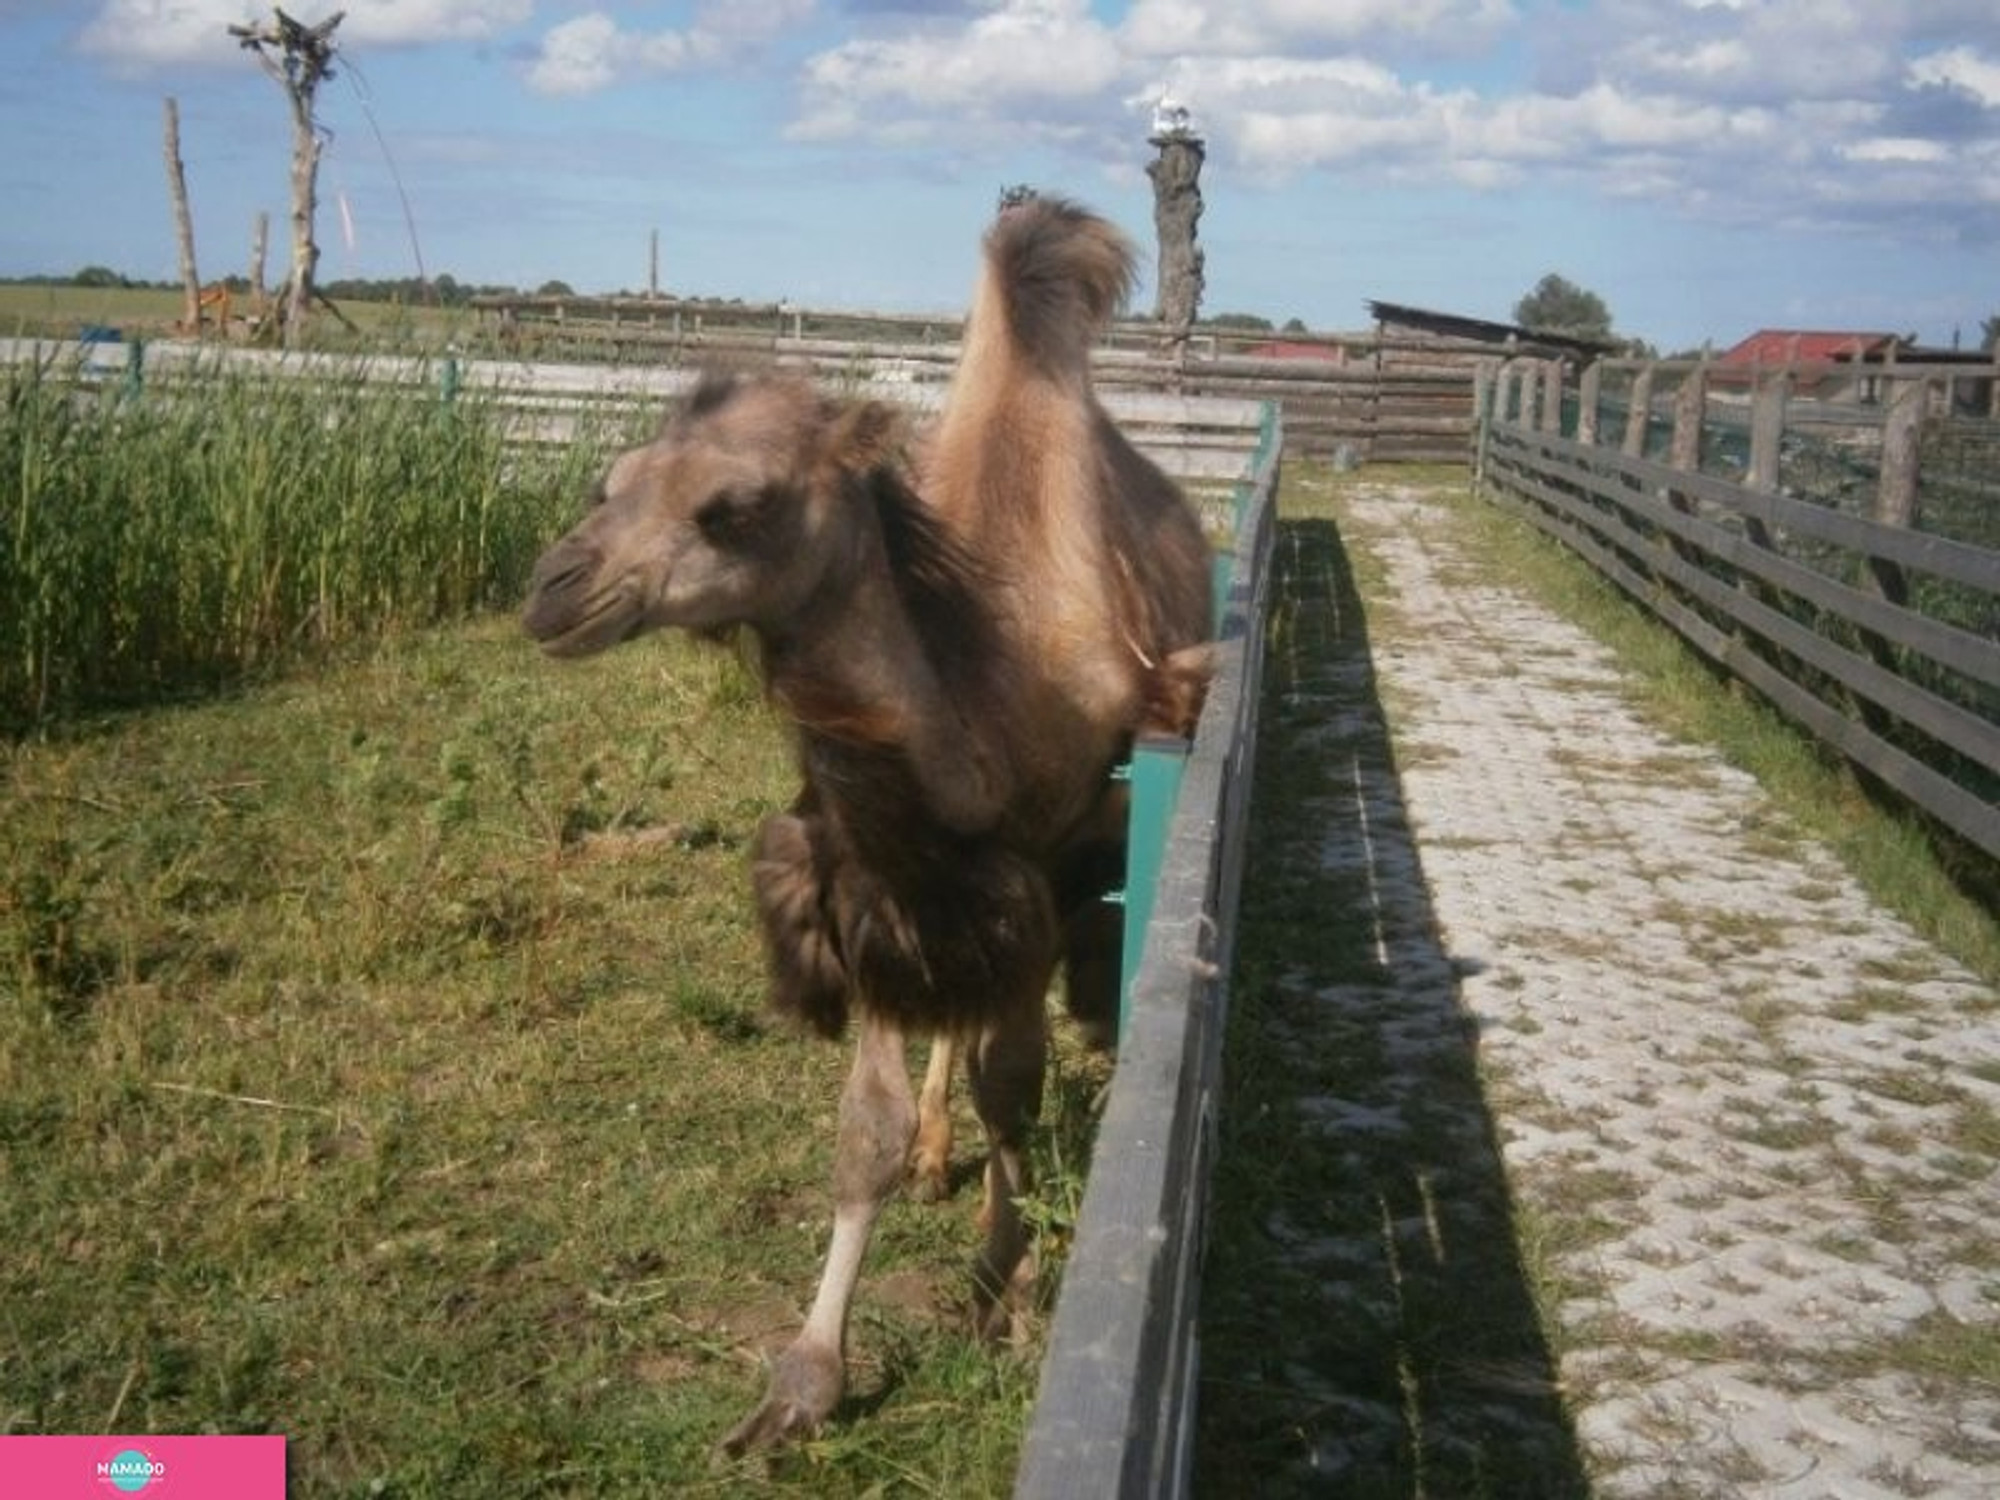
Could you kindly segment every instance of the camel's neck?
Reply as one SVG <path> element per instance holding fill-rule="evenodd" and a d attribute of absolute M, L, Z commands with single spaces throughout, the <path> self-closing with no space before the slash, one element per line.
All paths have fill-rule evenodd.
<path fill-rule="evenodd" d="M 830 569 L 810 604 L 782 629 L 761 632 L 769 692 L 806 737 L 839 745 L 848 766 L 871 760 L 887 778 L 913 778 L 915 791 L 931 814 L 956 832 L 981 832 L 998 819 L 1012 790 L 990 703 L 1000 678 L 999 641 L 970 575 L 936 523 L 898 481 L 884 479 L 867 529 L 841 567 Z M 839 787 L 821 790 L 837 800 Z"/>

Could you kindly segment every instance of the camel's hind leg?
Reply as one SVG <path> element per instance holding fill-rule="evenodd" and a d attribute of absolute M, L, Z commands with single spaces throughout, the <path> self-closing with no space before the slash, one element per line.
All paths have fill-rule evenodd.
<path fill-rule="evenodd" d="M 732 1457 L 811 1433 L 833 1410 L 844 1391 L 844 1343 L 850 1305 L 874 1222 L 882 1206 L 901 1181 L 916 1123 L 901 1033 L 894 1025 L 862 1012 L 854 1064 L 841 1098 L 834 1170 L 835 1206 L 833 1233 L 822 1277 L 803 1330 L 774 1364 L 765 1397 L 756 1410 L 723 1439 L 723 1450 Z"/>
<path fill-rule="evenodd" d="M 980 1331 L 993 1338 L 1013 1332 L 1015 1315 L 1035 1272 L 1019 1201 L 1030 1184 L 1026 1141 L 1040 1110 L 1046 1060 L 1047 1021 L 1039 989 L 1013 1015 L 988 1027 L 968 1053 L 968 1072 L 974 1104 L 986 1132 L 989 1148 L 981 1219 L 986 1237 L 976 1270 L 975 1315 Z"/>
<path fill-rule="evenodd" d="M 949 1193 L 949 1165 L 953 1128 L 950 1109 L 951 1080 L 958 1048 L 954 1037 L 948 1032 L 939 1032 L 932 1040 L 927 1069 L 919 1096 L 916 1138 L 910 1157 L 909 1170 L 913 1196 L 921 1202 L 938 1202 Z"/>

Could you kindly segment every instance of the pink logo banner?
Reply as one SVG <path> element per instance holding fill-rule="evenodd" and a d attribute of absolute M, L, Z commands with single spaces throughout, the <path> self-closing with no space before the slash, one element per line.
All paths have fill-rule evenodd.
<path fill-rule="evenodd" d="M 284 1436 L 0 1436 L 0 1496 L 22 1500 L 117 1500 L 123 1496 L 140 1496 L 147 1500 L 284 1500 L 286 1465 Z"/>

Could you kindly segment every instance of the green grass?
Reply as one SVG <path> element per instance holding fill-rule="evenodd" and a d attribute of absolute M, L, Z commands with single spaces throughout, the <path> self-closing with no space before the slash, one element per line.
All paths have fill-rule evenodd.
<path fill-rule="evenodd" d="M 169 324 L 181 315 L 183 300 L 180 291 L 151 288 L 91 287 L 41 284 L 0 283 L 0 334 L 73 337 L 83 325 L 149 329 Z"/>
<path fill-rule="evenodd" d="M 351 647 L 322 672 L 200 704 L 70 721 L 0 751 L 0 1240 L 0 1431 L 278 1431 L 290 1436 L 294 1495 L 1004 1494 L 1033 1391 L 1033 1362 L 974 1344 L 951 1306 L 969 1290 L 977 1130 L 961 1118 L 960 1191 L 942 1208 L 897 1201 L 885 1216 L 857 1310 L 851 1399 L 824 1437 L 764 1472 L 710 1470 L 710 1446 L 759 1394 L 763 1349 L 797 1328 L 825 1246 L 829 1154 L 845 1052 L 767 1025 L 742 852 L 757 820 L 789 799 L 796 778 L 782 737 L 734 658 L 677 640 L 647 641 L 577 666 L 542 660 L 507 618 Z M 1053 1083 L 1041 1222 L 1054 1279 L 1100 1079 L 1072 1058 Z"/>

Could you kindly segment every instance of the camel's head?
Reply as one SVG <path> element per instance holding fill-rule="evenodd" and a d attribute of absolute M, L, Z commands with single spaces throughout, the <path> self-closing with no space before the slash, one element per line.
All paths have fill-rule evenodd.
<path fill-rule="evenodd" d="M 586 656 L 652 628 L 678 627 L 707 632 L 743 625 L 769 630 L 787 624 L 855 547 L 857 478 L 894 460 L 897 419 L 880 404 L 840 405 L 822 400 L 803 379 L 706 377 L 686 405 L 670 415 L 654 440 L 615 459 L 598 485 L 589 515 L 544 554 L 534 569 L 523 617 L 526 628 L 555 656 Z"/>

